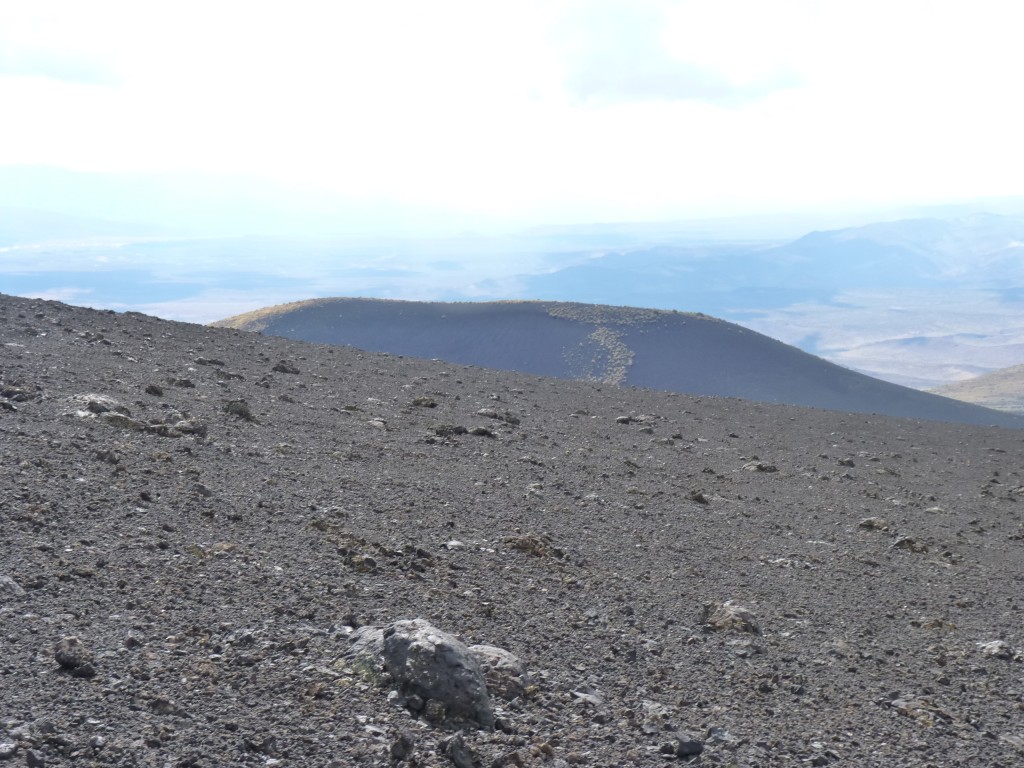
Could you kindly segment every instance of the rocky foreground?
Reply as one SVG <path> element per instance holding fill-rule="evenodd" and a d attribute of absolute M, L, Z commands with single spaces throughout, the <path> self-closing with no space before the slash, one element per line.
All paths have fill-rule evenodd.
<path fill-rule="evenodd" d="M 1015 766 L 1024 759 L 1024 433 L 679 395 L 509 374 L 0 296 L 0 765 L 643 766 Z"/>

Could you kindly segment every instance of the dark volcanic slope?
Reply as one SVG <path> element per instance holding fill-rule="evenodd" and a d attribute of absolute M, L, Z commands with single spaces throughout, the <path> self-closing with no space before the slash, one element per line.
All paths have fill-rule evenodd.
<path fill-rule="evenodd" d="M 1013 766 L 1024 760 L 1023 445 L 1020 431 L 863 416 L 538 378 L 8 297 L 0 299 L 0 754 L 18 765 L 172 765 L 661 766 L 661 749 L 684 731 L 705 747 L 696 764 L 708 766 Z M 455 731 L 429 706 L 414 715 L 379 665 L 345 657 L 353 627 L 420 616 L 468 641 L 502 646 L 527 662 L 534 682 L 521 698 L 498 703 L 498 729 Z M 760 633 L 713 628 L 702 607 L 730 600 L 750 611 Z M 82 647 L 67 643 L 58 665 L 53 645 L 73 635 Z"/>
<path fill-rule="evenodd" d="M 363 349 L 564 378 L 598 381 L 695 394 L 735 397 L 768 402 L 972 424 L 1024 427 L 1024 418 L 888 383 L 848 370 L 740 326 L 703 315 L 666 311 L 553 302 L 437 303 L 336 298 L 300 302 L 241 315 L 215 324 L 312 342 L 349 345 Z"/>

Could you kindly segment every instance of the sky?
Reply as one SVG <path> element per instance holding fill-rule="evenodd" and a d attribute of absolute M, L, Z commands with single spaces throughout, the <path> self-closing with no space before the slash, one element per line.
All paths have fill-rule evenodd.
<path fill-rule="evenodd" d="M 1023 11 L 1010 0 L 826 0 L 621 0 L 414 1 L 258 3 L 210 0 L 167 3 L 102 0 L 0 0 L 0 167 L 33 165 L 102 173 L 202 174 L 302 191 L 303 199 L 345 200 L 362 207 L 395 206 L 439 212 L 470 225 L 475 220 L 525 224 L 654 220 L 908 202 L 927 203 L 1024 193 L 1024 154 L 1019 149 L 1024 113 L 1017 97 L 1024 58 L 1018 35 Z"/>
<path fill-rule="evenodd" d="M 91 0 L 0 0 L 0 291 L 198 322 L 311 296 L 353 295 L 430 300 L 550 298 L 527 291 L 532 279 L 612 253 L 620 235 L 570 226 L 614 222 L 685 222 L 678 235 L 714 230 L 716 238 L 788 241 L 808 232 L 950 211 L 1024 212 L 1024 113 L 1018 93 L 1024 55 L 1019 39 L 1024 10 L 1012 0 L 520 0 L 291 0 L 284 2 Z M 946 293 L 858 292 L 840 284 L 831 295 L 786 306 L 738 307 L 736 320 L 846 365 L 919 386 L 1021 361 L 1024 348 L 1022 301 L 996 293 L 966 293 L 959 283 Z M 650 295 L 642 275 L 616 286 L 609 303 L 633 304 Z M 927 338 L 910 352 L 906 338 Z"/>

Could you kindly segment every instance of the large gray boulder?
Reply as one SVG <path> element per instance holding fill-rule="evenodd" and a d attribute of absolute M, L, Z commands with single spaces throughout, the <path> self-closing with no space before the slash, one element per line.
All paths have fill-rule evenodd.
<path fill-rule="evenodd" d="M 446 717 L 474 721 L 486 728 L 493 728 L 495 719 L 483 672 L 480 665 L 467 646 L 452 635 L 436 628 L 422 618 L 397 622 L 384 632 L 383 657 L 385 666 L 404 694 L 443 704 Z"/>

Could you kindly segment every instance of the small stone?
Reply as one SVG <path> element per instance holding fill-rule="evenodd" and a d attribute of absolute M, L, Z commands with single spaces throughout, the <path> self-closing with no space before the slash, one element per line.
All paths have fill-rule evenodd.
<path fill-rule="evenodd" d="M 858 527 L 868 530 L 887 530 L 889 526 L 888 521 L 879 517 L 869 517 L 864 519 L 863 519 L 858 523 Z"/>
<path fill-rule="evenodd" d="M 149 384 L 145 389 L 145 393 L 156 397 L 160 397 L 164 395 L 163 389 L 159 386 L 155 384 Z"/>
<path fill-rule="evenodd" d="M 442 701 L 435 699 L 427 699 L 421 710 L 424 718 L 429 722 L 437 724 L 443 723 L 447 715 L 447 709 Z"/>
<path fill-rule="evenodd" d="M 523 751 L 518 750 L 507 753 L 495 759 L 491 764 L 491 768 L 508 768 L 511 766 L 516 766 L 516 768 L 525 768 L 528 758 L 524 757 Z M 577 764 L 586 764 L 587 761 L 582 760 Z"/>
<path fill-rule="evenodd" d="M 696 756 L 702 754 L 704 747 L 702 742 L 693 739 L 688 736 L 681 735 L 669 742 L 664 744 L 660 747 L 660 753 L 682 758 Z"/>
<path fill-rule="evenodd" d="M 604 702 L 604 698 L 598 693 L 592 690 L 571 690 L 571 695 L 577 700 L 596 707 L 602 705 Z"/>
<path fill-rule="evenodd" d="M 25 590 L 12 577 L 5 575 L 0 575 L 0 594 L 5 594 L 17 597 L 25 595 Z"/>
<path fill-rule="evenodd" d="M 441 742 L 438 749 L 458 768 L 477 768 L 471 751 L 465 743 L 464 737 L 460 732 Z"/>
<path fill-rule="evenodd" d="M 97 460 L 113 465 L 117 465 L 121 460 L 120 456 L 113 450 L 106 449 L 104 450 L 97 450 L 94 454 Z"/>
<path fill-rule="evenodd" d="M 131 415 L 130 410 L 120 402 L 112 398 L 103 395 L 93 394 L 78 395 L 74 399 L 83 403 L 87 411 L 93 414 L 100 414 L 113 411 L 127 416 Z"/>
<path fill-rule="evenodd" d="M 283 360 L 273 366 L 272 370 L 276 372 L 290 374 L 299 374 L 300 372 L 298 368 L 286 361 Z"/>
<path fill-rule="evenodd" d="M 413 713 L 417 714 L 423 711 L 426 705 L 426 703 L 423 698 L 415 694 L 410 694 L 405 700 L 405 706 Z"/>
<path fill-rule="evenodd" d="M 17 743 L 13 742 L 0 742 L 0 760 L 8 760 L 16 754 L 18 747 Z"/>
<path fill-rule="evenodd" d="M 710 603 L 703 606 L 700 619 L 705 626 L 716 631 L 724 631 L 747 632 L 760 635 L 761 631 L 754 618 L 752 612 L 731 600 L 719 604 Z"/>
<path fill-rule="evenodd" d="M 893 545 L 894 548 L 901 549 L 920 554 L 929 552 L 929 548 L 926 544 L 908 536 L 902 536 L 897 538 Z"/>
<path fill-rule="evenodd" d="M 688 495 L 689 500 L 702 504 L 709 504 L 709 500 L 703 490 L 691 490 Z"/>
<path fill-rule="evenodd" d="M 1006 733 L 999 735 L 999 740 L 1003 742 L 1011 745 L 1021 750 L 1024 750 L 1024 735 L 1021 735 Z"/>
<path fill-rule="evenodd" d="M 415 738 L 408 730 L 401 730 L 391 745 L 389 751 L 391 757 L 396 760 L 402 761 L 409 757 L 413 752 L 415 745 Z"/>
<path fill-rule="evenodd" d="M 25 755 L 27 768 L 45 768 L 45 761 L 42 756 L 32 749 L 26 751 Z"/>
<path fill-rule="evenodd" d="M 70 670 L 71 676 L 79 678 L 91 678 L 96 676 L 97 672 L 95 668 L 91 662 L 86 662 Z"/>
<path fill-rule="evenodd" d="M 91 668 L 92 654 L 77 637 L 72 636 L 61 639 L 55 646 L 54 655 L 55 659 L 61 667 L 72 671 L 87 665 Z M 86 677 L 95 675 L 94 668 L 91 675 L 85 673 Z"/>
<path fill-rule="evenodd" d="M 713 726 L 708 729 L 707 736 L 710 741 L 723 744 L 732 744 L 739 740 L 731 734 L 728 730 L 723 727 L 717 726 Z"/>
<path fill-rule="evenodd" d="M 998 640 L 977 643 L 980 650 L 984 655 L 1005 660 L 1009 660 L 1014 658 L 1014 654 L 1012 648 L 1004 641 Z"/>
<path fill-rule="evenodd" d="M 170 700 L 162 696 L 158 696 L 150 702 L 150 707 L 155 714 L 162 715 L 178 715 L 182 712 Z"/>
<path fill-rule="evenodd" d="M 31 729 L 34 734 L 38 736 L 51 737 L 57 735 L 57 728 L 53 721 L 44 717 L 37 719 L 31 723 Z"/>
<path fill-rule="evenodd" d="M 530 678 L 523 662 L 516 656 L 503 648 L 482 644 L 469 646 L 469 651 L 481 666 L 489 692 L 504 699 L 509 700 L 522 696 L 531 684 Z"/>
<path fill-rule="evenodd" d="M 255 422 L 256 418 L 252 412 L 247 402 L 242 399 L 229 401 L 225 406 L 225 412 L 229 414 L 250 422 Z"/>
<path fill-rule="evenodd" d="M 115 411 L 106 411 L 98 415 L 99 419 L 105 423 L 116 428 L 127 429 L 134 431 L 145 431 L 147 424 Z"/>
<path fill-rule="evenodd" d="M 505 540 L 506 544 L 513 549 L 524 552 L 537 557 L 547 557 L 553 555 L 562 559 L 566 554 L 561 548 L 553 547 L 549 536 L 533 533 L 510 537 Z"/>
<path fill-rule="evenodd" d="M 889 706 L 901 714 L 927 726 L 932 726 L 938 722 L 950 723 L 954 719 L 952 715 L 935 704 L 931 699 L 911 697 L 898 697 L 889 702 Z"/>

